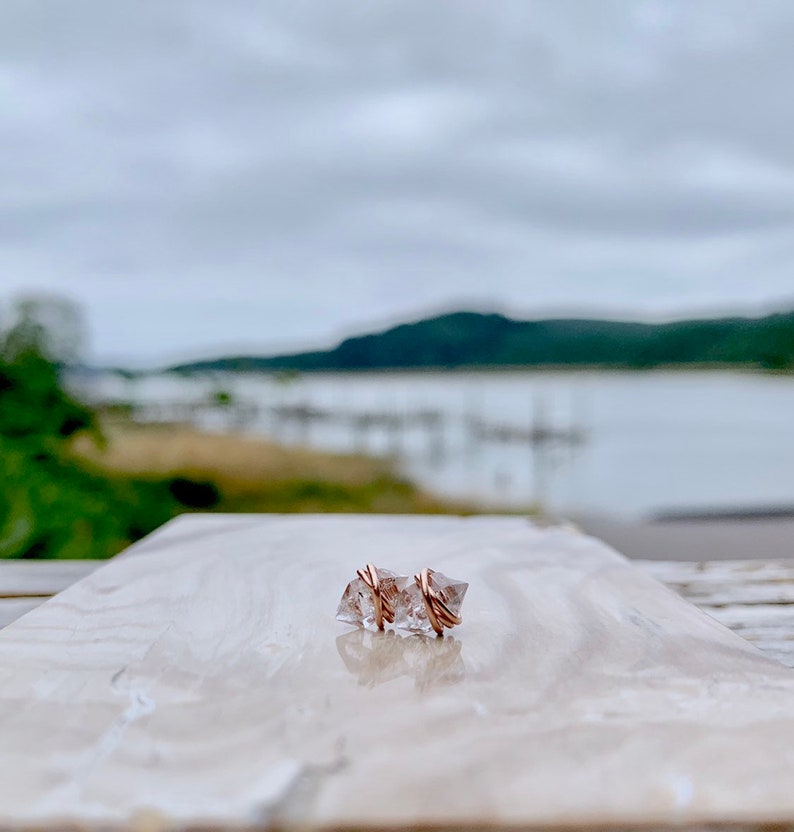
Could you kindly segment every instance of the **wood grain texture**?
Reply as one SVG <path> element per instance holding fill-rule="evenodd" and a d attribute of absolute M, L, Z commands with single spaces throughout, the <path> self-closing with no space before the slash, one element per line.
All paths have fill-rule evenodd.
<path fill-rule="evenodd" d="M 0 598 L 33 597 L 46 597 L 56 594 L 97 569 L 104 562 L 92 560 L 48 560 L 40 561 L 0 560 Z"/>
<path fill-rule="evenodd" d="M 31 598 L 0 598 L 0 629 L 7 626 L 38 607 L 46 600 L 46 597 L 33 597 Z"/>
<path fill-rule="evenodd" d="M 88 575 L 102 565 L 101 561 L 84 560 L 80 561 L 32 561 L 0 560 L 0 628 L 4 627 L 36 608 L 48 598 Z"/>
<path fill-rule="evenodd" d="M 669 586 L 709 615 L 755 645 L 773 658 L 790 667 L 794 667 L 794 560 L 758 561 L 667 562 L 637 561 L 636 565 L 653 577 Z"/>
<path fill-rule="evenodd" d="M 662 824 L 794 822 L 794 675 L 598 542 L 563 530 L 537 530 L 521 518 L 193 517 L 181 519 L 54 598 L 0 633 L 0 823 L 11 828 L 77 823 L 85 827 L 131 826 L 152 829 L 198 824 L 306 829 L 615 826 Z M 346 582 L 367 559 L 406 572 L 427 564 L 470 582 L 462 625 L 443 640 L 364 632 L 334 622 L 334 609 Z"/>
<path fill-rule="evenodd" d="M 794 560 L 778 560 L 764 562 L 749 560 L 702 562 L 660 561 L 631 561 L 634 565 L 668 586 L 766 653 L 789 667 L 794 667 Z M 41 604 L 46 598 L 92 572 L 103 563 L 96 561 L 35 561 L 22 563 L 15 561 L 0 561 L 0 628 L 4 627 Z"/>

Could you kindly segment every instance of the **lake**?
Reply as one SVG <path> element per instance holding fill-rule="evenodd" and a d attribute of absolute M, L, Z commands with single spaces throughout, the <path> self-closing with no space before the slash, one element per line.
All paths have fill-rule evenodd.
<path fill-rule="evenodd" d="M 140 401 L 191 400 L 222 388 L 238 398 L 266 405 L 301 406 L 352 413 L 438 411 L 444 418 L 438 431 L 415 427 L 398 433 L 374 427 L 366 432 L 342 424 L 318 422 L 308 429 L 297 423 L 279 422 L 264 410 L 245 429 L 286 442 L 306 443 L 324 449 L 395 455 L 404 473 L 433 491 L 497 506 L 525 506 L 540 501 L 548 511 L 639 516 L 662 510 L 728 508 L 794 504 L 794 377 L 734 372 L 651 371 L 647 372 L 538 372 L 533 371 L 303 375 L 287 383 L 272 376 L 232 375 L 198 379 L 157 376 L 126 383 L 116 376 L 101 379 L 101 396 L 133 396 Z M 582 432 L 585 440 L 579 445 L 484 441 L 472 437 L 471 422 L 527 430 L 533 425 Z M 205 427 L 218 429 L 224 426 L 205 419 Z"/>

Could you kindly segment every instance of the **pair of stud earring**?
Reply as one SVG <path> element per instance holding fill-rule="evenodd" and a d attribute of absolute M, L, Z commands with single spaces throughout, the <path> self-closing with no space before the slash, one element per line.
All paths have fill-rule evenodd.
<path fill-rule="evenodd" d="M 389 570 L 378 568 L 369 562 L 365 568 L 357 570 L 357 577 L 347 585 L 337 610 L 336 619 L 358 626 L 384 629 L 385 622 L 416 633 L 443 635 L 444 629 L 461 623 L 460 610 L 469 583 L 454 579 L 428 568 L 423 569 L 412 577 L 398 575 Z"/>

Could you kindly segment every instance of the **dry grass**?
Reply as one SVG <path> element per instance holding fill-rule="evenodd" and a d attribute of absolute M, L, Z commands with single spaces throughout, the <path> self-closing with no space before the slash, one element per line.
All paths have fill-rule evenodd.
<path fill-rule="evenodd" d="M 392 473 L 387 462 L 360 455 L 333 454 L 279 445 L 262 439 L 233 434 L 219 434 L 204 432 L 188 426 L 145 426 L 129 424 L 123 426 L 115 425 L 104 429 L 108 447 L 99 450 L 84 436 L 75 447 L 80 456 L 109 470 L 138 475 L 198 474 L 212 472 L 223 480 L 260 482 L 264 480 L 309 479 L 348 484 L 360 484 Z"/>
<path fill-rule="evenodd" d="M 221 496 L 217 509 L 228 511 L 367 511 L 389 513 L 443 513 L 466 514 L 474 512 L 473 506 L 442 500 L 426 493 L 398 476 L 387 461 L 359 455 L 336 454 L 283 446 L 261 439 L 232 434 L 207 433 L 188 426 L 143 426 L 131 424 L 115 425 L 106 427 L 107 446 L 100 450 L 84 438 L 75 443 L 74 450 L 79 457 L 103 470 L 119 474 L 149 477 L 181 477 L 214 484 Z"/>

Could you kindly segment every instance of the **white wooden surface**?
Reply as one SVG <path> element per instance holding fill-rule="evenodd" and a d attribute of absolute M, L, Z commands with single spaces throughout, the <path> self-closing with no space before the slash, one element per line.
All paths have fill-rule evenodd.
<path fill-rule="evenodd" d="M 0 632 L 0 824 L 10 827 L 75 823 L 88 828 L 120 823 L 154 829 L 192 823 L 304 829 L 616 826 L 663 824 L 794 822 L 794 675 L 594 540 L 559 530 L 538 531 L 522 519 L 193 517 L 180 520 Z M 369 559 L 406 572 L 426 564 L 471 582 L 462 625 L 443 641 L 363 633 L 333 621 L 337 598 L 355 569 Z"/>
<path fill-rule="evenodd" d="M 0 628 L 4 627 L 36 608 L 48 598 L 86 576 L 102 565 L 101 561 L 84 560 L 74 561 L 34 561 L 0 560 Z"/>
<path fill-rule="evenodd" d="M 712 561 L 691 563 L 642 561 L 635 563 L 650 575 L 665 583 L 714 618 L 783 664 L 794 667 L 794 560 L 776 560 L 768 561 L 748 560 L 744 561 Z"/>
<path fill-rule="evenodd" d="M 2 560 L 0 564 L 0 598 L 17 597 L 47 597 L 59 592 L 89 574 L 101 565 L 103 561 L 87 560 L 51 560 L 47 561 L 27 560 Z"/>
<path fill-rule="evenodd" d="M 633 565 L 676 591 L 683 597 L 778 661 L 794 668 L 794 560 L 754 560 L 728 561 L 631 561 Z M 0 629 L 33 610 L 48 598 L 86 576 L 102 565 L 102 561 L 0 561 Z"/>

